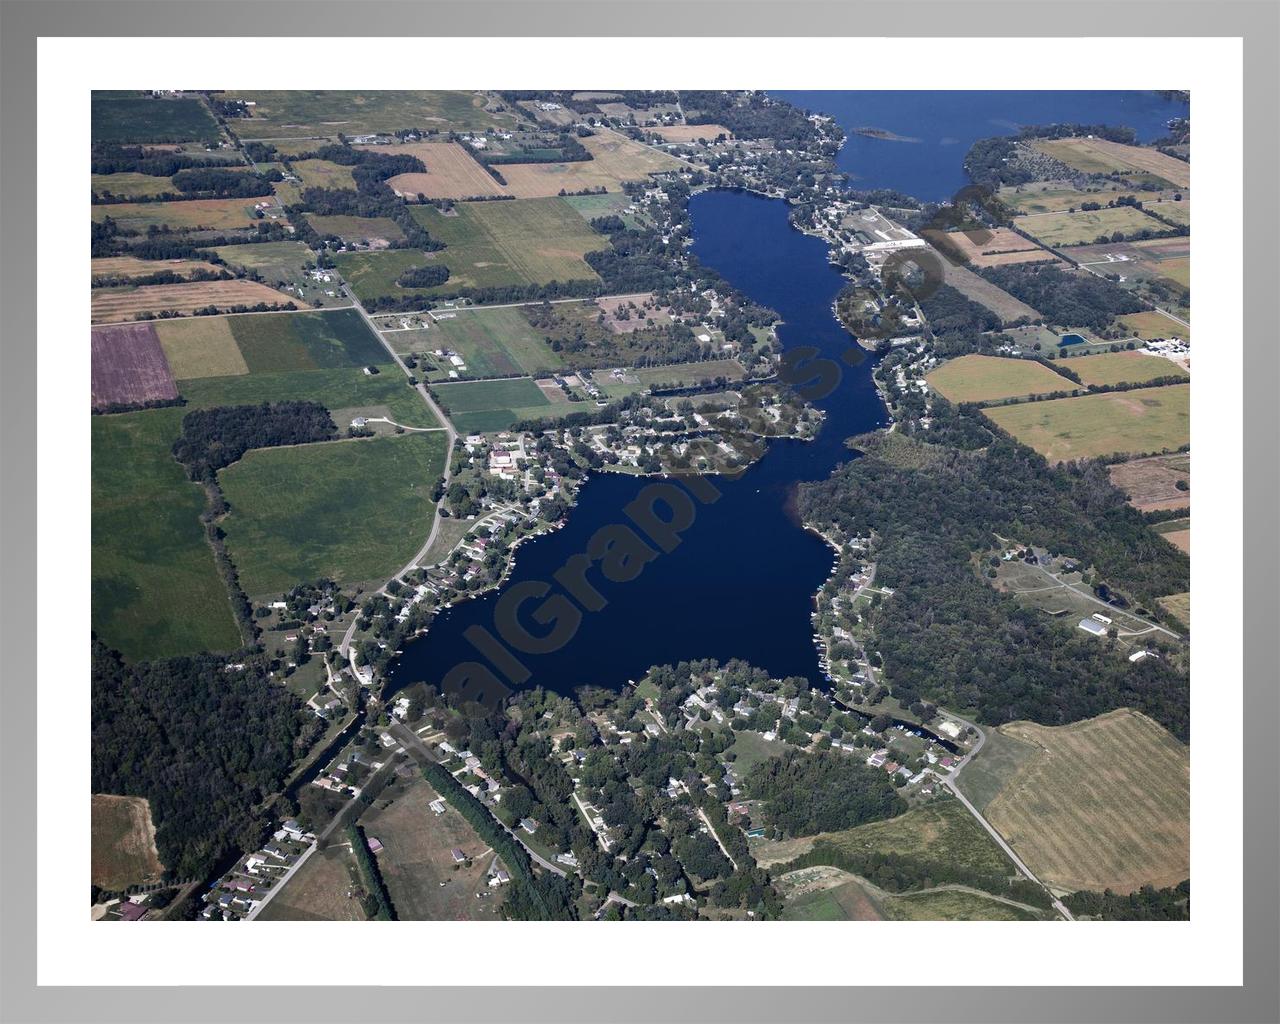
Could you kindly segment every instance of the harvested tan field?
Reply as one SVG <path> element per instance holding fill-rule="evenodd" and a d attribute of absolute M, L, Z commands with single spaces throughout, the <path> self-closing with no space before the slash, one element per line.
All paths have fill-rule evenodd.
<path fill-rule="evenodd" d="M 419 142 L 397 145 L 358 147 L 364 149 L 394 155 L 405 154 L 414 156 L 421 160 L 427 169 L 425 173 L 414 172 L 393 176 L 387 182 L 398 195 L 412 198 L 420 194 L 429 199 L 451 199 L 458 200 L 479 196 L 503 196 L 512 194 L 481 166 L 460 144 L 448 142 Z"/>
<path fill-rule="evenodd" d="M 1187 530 L 1172 531 L 1161 533 L 1164 539 L 1189 555 L 1191 552 L 1191 532 L 1188 528 Z"/>
<path fill-rule="evenodd" d="M 622 182 L 642 180 L 650 174 L 678 169 L 687 165 L 681 161 L 619 135 L 608 133 L 582 138 L 582 143 L 592 153 L 593 159 L 586 161 L 538 164 L 508 164 L 500 168 L 510 193 L 520 198 L 555 196 L 561 192 L 574 193 L 603 188 L 609 191 L 621 191 Z"/>
<path fill-rule="evenodd" d="M 93 794 L 91 808 L 91 874 L 93 884 L 111 892 L 120 892 L 133 885 L 142 885 L 159 880 L 164 871 L 155 844 L 155 830 L 148 801 L 144 798 L 103 794 Z"/>
<path fill-rule="evenodd" d="M 270 305 L 292 302 L 299 308 L 309 308 L 307 303 L 261 284 L 245 280 L 218 280 L 166 285 L 145 285 L 132 288 L 94 290 L 91 300 L 91 319 L 93 323 L 121 322 L 135 319 L 139 313 L 173 311 L 186 315 L 209 305 L 222 310 L 237 306 L 253 306 L 263 302 Z"/>
<path fill-rule="evenodd" d="M 1017 263 L 1055 261 L 1056 257 L 1009 228 L 1000 227 L 990 230 L 970 232 L 959 231 L 946 233 L 927 231 L 923 234 L 935 245 L 945 249 L 950 248 L 975 266 L 985 267 Z"/>
<path fill-rule="evenodd" d="M 1053 140 L 1039 140 L 1034 143 L 1035 148 L 1079 170 L 1090 173 L 1143 172 L 1153 175 L 1181 188 L 1190 186 L 1190 164 L 1152 149 L 1127 145 L 1098 138 L 1081 138 L 1077 137 Z"/>
<path fill-rule="evenodd" d="M 1191 618 L 1191 607 L 1190 592 L 1159 597 L 1158 602 L 1161 607 L 1189 629 Z"/>
<path fill-rule="evenodd" d="M 716 124 L 703 124 L 699 125 L 676 125 L 655 127 L 649 130 L 659 135 L 668 142 L 687 143 L 703 138 L 709 142 L 722 134 L 732 139 L 733 135 L 729 129 L 722 125 Z"/>
<path fill-rule="evenodd" d="M 1189 750 L 1161 726 L 1132 709 L 1122 709 L 1056 729 L 1022 721 L 1002 726 L 1000 732 L 1037 747 L 1039 751 L 1016 768 L 986 809 L 986 816 L 1039 878 L 1058 889 L 1132 892 L 1143 885 L 1172 886 L 1189 877 Z"/>
<path fill-rule="evenodd" d="M 1190 456 L 1187 452 L 1170 455 L 1136 459 L 1112 465 L 1109 469 L 1111 482 L 1129 496 L 1130 503 L 1142 512 L 1186 508 L 1190 506 Z M 1187 485 L 1185 490 L 1177 488 L 1180 480 Z"/>

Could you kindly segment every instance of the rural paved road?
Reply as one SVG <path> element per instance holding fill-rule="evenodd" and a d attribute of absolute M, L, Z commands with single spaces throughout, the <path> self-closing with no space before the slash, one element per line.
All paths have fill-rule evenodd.
<path fill-rule="evenodd" d="M 449 482 L 453 450 L 457 439 L 457 432 L 450 420 L 430 395 L 425 383 L 419 382 L 415 388 L 441 425 L 446 434 L 447 440 L 442 477 L 446 488 Z M 348 284 L 343 282 L 343 292 L 396 364 L 408 378 L 412 378 L 412 373 L 379 330 Z M 439 504 L 437 503 L 431 529 L 423 544 L 411 560 L 393 575 L 390 579 L 399 579 L 415 567 L 431 547 L 438 533 L 441 518 Z M 356 616 L 344 634 L 338 648 L 343 657 L 351 658 L 351 642 L 354 636 L 359 616 Z M 384 593 L 389 579 L 376 593 Z"/>
<path fill-rule="evenodd" d="M 985 732 L 974 723 L 965 720 L 951 712 L 946 712 L 947 716 L 964 726 L 974 730 L 978 738 L 968 752 L 956 763 L 951 772 L 944 776 L 935 771 L 935 775 L 983 827 L 1024 876 L 1045 890 L 1050 897 L 1053 907 L 1068 921 L 1074 920 L 1073 915 L 1037 876 L 1028 868 L 994 827 L 985 818 L 957 786 L 956 779 L 960 772 L 982 748 L 986 740 Z"/>

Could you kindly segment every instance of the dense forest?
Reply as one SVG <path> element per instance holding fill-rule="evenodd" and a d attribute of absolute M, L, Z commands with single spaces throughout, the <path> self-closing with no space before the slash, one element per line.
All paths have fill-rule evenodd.
<path fill-rule="evenodd" d="M 232 848 L 253 849 L 269 822 L 257 812 L 260 802 L 279 787 L 307 737 L 295 697 L 267 679 L 267 665 L 251 656 L 241 668 L 228 669 L 226 656 L 202 655 L 129 665 L 95 637 L 92 664 L 92 792 L 147 797 L 156 824 L 156 845 L 169 876 L 181 878 L 202 875 Z"/>
<path fill-rule="evenodd" d="M 1075 916 L 1105 920 L 1142 921 L 1169 920 L 1190 920 L 1190 883 L 1187 879 L 1175 887 L 1158 889 L 1144 885 L 1139 891 L 1125 895 L 1113 893 L 1109 889 L 1103 892 L 1079 891 L 1064 897 L 1063 902 Z"/>
<path fill-rule="evenodd" d="M 306 401 L 285 401 L 256 405 L 230 406 L 195 410 L 183 416 L 183 433 L 173 445 L 173 456 L 185 466 L 192 480 L 210 481 L 217 471 L 235 462 L 251 449 L 308 443 L 333 439 L 337 434 L 337 429 L 327 409 L 322 404 Z"/>
<path fill-rule="evenodd" d="M 869 613 L 886 680 L 903 705 L 924 698 L 958 709 L 973 708 L 982 721 L 993 724 L 1022 718 L 1056 726 L 1123 706 L 1137 707 L 1186 741 L 1189 729 L 1188 679 L 1165 659 L 1150 658 L 1133 665 L 1103 642 L 1016 603 L 987 584 L 976 572 L 974 555 L 994 549 L 996 534 L 1071 555 L 1094 567 L 1114 591 L 1152 610 L 1155 597 L 1189 589 L 1189 559 L 1152 532 L 1109 480 L 1106 468 L 1098 463 L 1052 468 L 1036 452 L 996 435 L 984 452 L 965 453 L 899 438 L 899 445 L 916 445 L 923 455 L 915 467 L 869 454 L 840 468 L 828 480 L 801 486 L 797 505 L 805 522 L 836 526 L 850 536 L 877 534 L 878 581 L 898 591 Z"/>
<path fill-rule="evenodd" d="M 896 792 L 884 770 L 870 768 L 860 760 L 826 751 L 813 754 L 789 748 L 783 755 L 758 763 L 743 781 L 750 798 L 766 801 L 763 813 L 764 822 L 789 837 L 804 836 L 850 828 L 868 822 L 896 816 L 906 810 L 906 801 Z"/>
<path fill-rule="evenodd" d="M 1048 322 L 1075 327 L 1086 327 L 1100 332 L 1105 330 L 1116 316 L 1138 312 L 1146 308 L 1146 304 L 1135 295 L 1109 280 L 1092 274 L 1064 270 L 1052 265 L 1015 264 L 981 269 L 979 273 L 991 282 L 1042 313 Z"/>

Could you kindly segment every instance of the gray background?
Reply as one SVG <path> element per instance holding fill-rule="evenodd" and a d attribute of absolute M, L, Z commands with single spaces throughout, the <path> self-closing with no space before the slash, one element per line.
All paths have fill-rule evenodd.
<path fill-rule="evenodd" d="M 0 877 L 4 883 L 0 931 L 0 1019 L 7 1021 L 437 1020 L 510 1021 L 786 1020 L 1272 1022 L 1280 1021 L 1277 776 L 1274 748 L 1280 725 L 1277 697 L 1277 604 L 1278 386 L 1276 307 L 1278 207 L 1277 98 L 1280 94 L 1280 10 L 1274 0 L 1219 2 L 1156 0 L 994 3 L 785 3 L 739 2 L 441 3 L 206 0 L 202 3 L 101 2 L 0 2 L 0 291 L 3 313 L 0 347 L 0 499 L 0 578 L 5 665 L 0 744 Z M 1244 982 L 1243 988 L 1161 988 L 1175 979 L 1149 978 L 1150 988 L 746 988 L 724 987 L 607 989 L 333 988 L 35 988 L 35 543 L 35 129 L 36 37 L 226 35 L 238 29 L 249 35 L 402 36 L 492 35 L 865 36 L 955 36 L 962 69 L 965 36 L 1231 36 L 1245 39 L 1245 434 L 1245 595 L 1242 640 L 1245 648 L 1244 781 L 1245 821 Z M 874 955 L 850 949 L 850 978 L 874 972 Z M 1211 879 L 1199 879 L 1198 899 L 1210 898 Z M 424 976 L 431 973 L 430 950 L 421 951 Z M 996 964 L 990 981 L 1007 983 Z M 520 955 L 511 941 L 502 955 Z M 373 959 L 367 980 L 378 982 Z"/>

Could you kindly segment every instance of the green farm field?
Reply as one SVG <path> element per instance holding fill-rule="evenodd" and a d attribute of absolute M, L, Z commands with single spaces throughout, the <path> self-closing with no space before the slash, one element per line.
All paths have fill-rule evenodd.
<path fill-rule="evenodd" d="M 449 349 L 457 352 L 467 363 L 466 375 L 474 377 L 506 376 L 523 373 L 538 375 L 557 370 L 563 365 L 561 357 L 549 346 L 517 307 L 476 307 L 441 313 L 426 332 L 403 332 L 414 335 L 415 350 Z M 383 335 L 396 348 L 397 333 Z"/>
<path fill-rule="evenodd" d="M 1118 231 L 1127 238 L 1137 236 L 1145 230 L 1155 233 L 1168 230 L 1166 226 L 1141 211 L 1128 206 L 1090 211 L 1048 213 L 1017 217 L 1014 222 L 1018 229 L 1031 235 L 1044 244 L 1052 246 L 1064 246 L 1095 243 L 1100 236 L 1111 236 Z"/>
<path fill-rule="evenodd" d="M 1109 183 L 1096 190 L 1079 190 L 1067 181 L 1047 181 L 1043 182 L 1029 182 L 1021 185 L 1002 187 L 998 193 L 998 200 L 1011 210 L 1020 214 L 1030 214 L 1068 211 L 1073 208 L 1078 209 L 1083 202 L 1096 202 L 1103 205 L 1121 196 L 1133 195 L 1136 200 L 1146 203 L 1154 201 L 1169 193 L 1130 189 Z"/>
<path fill-rule="evenodd" d="M 219 137 L 218 125 L 199 99 L 160 99 L 102 94 L 98 93 L 91 98 L 91 137 L 94 143 L 162 143 L 195 141 L 216 142 Z"/>
<path fill-rule="evenodd" d="M 330 410 L 340 428 L 344 428 L 355 415 L 387 416 L 405 426 L 432 428 L 440 425 L 416 391 L 408 387 L 404 375 L 393 363 L 378 365 L 379 374 L 368 376 L 358 366 L 319 370 L 301 370 L 246 374 L 185 380 L 179 382 L 179 391 L 192 407 L 201 408 L 221 405 L 254 404 L 268 401 L 301 400 L 318 402 Z"/>
<path fill-rule="evenodd" d="M 528 284 L 546 284 L 552 281 L 598 280 L 598 275 L 582 260 L 585 253 L 609 248 L 608 239 L 594 231 L 568 203 L 559 197 L 462 204 L 454 207 L 455 216 L 445 216 L 433 206 L 415 206 L 411 215 L 432 235 L 447 246 L 437 257 L 450 269 L 451 279 L 436 290 L 449 295 L 470 288 Z"/>
<path fill-rule="evenodd" d="M 624 212 L 632 203 L 631 198 L 624 193 L 609 193 L 593 195 L 564 197 L 564 202 L 572 208 L 586 221 L 615 214 L 620 217 L 628 227 L 635 228 L 641 223 L 642 218 Z"/>
<path fill-rule="evenodd" d="M 177 194 L 178 190 L 173 184 L 170 178 L 131 172 L 122 172 L 110 174 L 91 174 L 91 188 L 95 196 L 110 194 L 117 197 L 142 198 L 167 194 Z"/>
<path fill-rule="evenodd" d="M 1076 387 L 1073 382 L 1040 363 L 1033 360 L 971 354 L 945 362 L 926 376 L 927 383 L 951 402 L 980 402 L 1072 390 Z"/>
<path fill-rule="evenodd" d="M 986 416 L 1021 442 L 1033 448 L 1052 462 L 1094 457 L 1124 452 L 1155 452 L 1178 449 L 1190 442 L 1189 385 L 1172 385 L 997 407 L 984 410 Z"/>
<path fill-rule="evenodd" d="M 331 136 L 340 133 L 350 136 L 416 127 L 426 129 L 447 127 L 458 130 L 511 126 L 511 114 L 494 114 L 485 110 L 485 96 L 476 92 L 417 90 L 342 91 L 338 90 L 244 90 L 224 92 L 224 98 L 255 102 L 254 117 L 231 122 L 236 134 L 245 139 L 287 138 L 306 135 Z"/>
<path fill-rule="evenodd" d="M 98 636 L 132 662 L 207 650 L 226 651 L 237 649 L 241 643 L 227 592 L 215 566 L 214 557 L 198 518 L 206 505 L 203 490 L 191 481 L 169 451 L 180 432 L 184 409 L 175 407 L 91 418 L 92 482 L 92 561 L 91 622 Z"/>
<path fill-rule="evenodd" d="M 334 257 L 336 268 L 360 301 L 367 304 L 386 296 L 401 298 L 415 296 L 427 299 L 436 289 L 406 288 L 397 284 L 397 279 L 407 270 L 438 262 L 438 254 L 430 254 L 414 249 L 386 250 L 337 253 Z"/>
<path fill-rule="evenodd" d="M 254 450 L 218 475 L 231 510 L 223 522 L 228 548 L 237 567 L 243 589 L 254 598 L 277 595 L 298 584 L 328 577 L 344 585 L 385 579 L 411 558 L 430 531 L 435 509 L 429 491 L 444 468 L 445 437 L 442 431 Z"/>
<path fill-rule="evenodd" d="M 314 263 L 314 255 L 305 243 L 293 241 L 280 241 L 221 246 L 212 250 L 230 266 L 259 273 L 266 282 L 273 285 L 296 284 L 305 278 L 305 265 Z"/>
<path fill-rule="evenodd" d="M 320 235 L 336 235 L 348 244 L 363 244 L 373 240 L 384 240 L 388 242 L 404 242 L 404 234 L 398 225 L 388 217 L 363 217 L 343 215 L 323 216 L 308 215 L 307 220 Z"/>
<path fill-rule="evenodd" d="M 1150 311 L 1123 315 L 1117 319 L 1117 323 L 1125 330 L 1144 340 L 1168 338 L 1179 338 L 1190 341 L 1190 329 L 1158 312 Z"/>
<path fill-rule="evenodd" d="M 100 204 L 91 207 L 92 220 L 99 223 L 109 217 L 125 229 L 144 231 L 153 226 L 167 225 L 175 229 L 191 229 L 204 228 L 221 231 L 250 227 L 256 222 L 251 213 L 255 203 L 263 200 L 248 198 L 226 199 L 192 199 L 167 202 Z"/>
<path fill-rule="evenodd" d="M 373 365 L 387 359 L 386 351 L 357 310 L 348 309 L 329 312 L 305 312 L 278 314 L 247 314 L 228 317 L 232 333 L 251 373 Z"/>
<path fill-rule="evenodd" d="M 1164 377 L 1189 377 L 1188 372 L 1171 360 L 1137 351 L 1124 351 L 1115 353 L 1106 352 L 1083 356 L 1059 359 L 1058 365 L 1075 372 L 1084 383 L 1091 385 L 1111 385 L 1125 383 L 1144 383 Z"/>
<path fill-rule="evenodd" d="M 558 411 L 570 408 L 567 404 L 553 405 L 530 377 L 510 379 L 453 383 L 434 386 L 433 390 L 437 399 L 444 407 L 458 432 L 488 432 L 505 430 L 521 419 L 553 416 Z"/>

